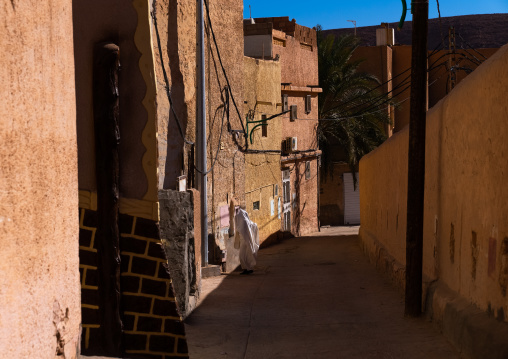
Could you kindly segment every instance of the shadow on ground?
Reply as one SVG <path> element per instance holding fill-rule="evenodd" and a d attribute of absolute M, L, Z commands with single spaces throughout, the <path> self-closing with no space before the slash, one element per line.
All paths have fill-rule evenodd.
<path fill-rule="evenodd" d="M 238 272 L 203 280 L 201 303 L 186 320 L 186 329 L 191 359 L 236 358 L 262 359 L 269 358 L 437 358 L 460 358 L 454 348 L 423 319 L 407 319 L 403 317 L 403 297 L 375 269 L 364 256 L 358 245 L 357 235 L 343 235 L 349 232 L 332 227 L 310 236 L 288 239 L 264 249 L 260 250 L 255 274 L 245 276 Z"/>

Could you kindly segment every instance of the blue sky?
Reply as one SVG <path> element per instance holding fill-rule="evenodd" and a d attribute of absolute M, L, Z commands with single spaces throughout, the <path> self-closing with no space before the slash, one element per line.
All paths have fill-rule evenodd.
<path fill-rule="evenodd" d="M 347 1 L 317 0 L 244 0 L 244 17 L 249 18 L 249 5 L 252 5 L 252 17 L 289 16 L 290 19 L 295 18 L 298 24 L 310 27 L 321 24 L 324 29 L 354 27 L 348 20 L 355 20 L 358 27 L 363 26 L 378 25 L 382 22 L 399 22 L 402 12 L 402 5 L 401 0 L 366 0 L 362 1 L 354 0 Z M 508 13 L 508 0 L 440 0 L 441 17 L 476 14 L 501 13 Z M 437 18 L 438 16 L 436 0 L 429 0 L 429 18 Z M 411 20 L 411 15 L 409 9 L 406 20 Z M 410 0 L 406 0 L 409 8 Z"/>

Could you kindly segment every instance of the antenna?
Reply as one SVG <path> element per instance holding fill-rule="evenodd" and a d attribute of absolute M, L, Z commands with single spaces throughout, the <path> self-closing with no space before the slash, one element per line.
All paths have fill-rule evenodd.
<path fill-rule="evenodd" d="M 255 24 L 255 22 L 253 18 L 252 19 L 251 5 L 249 5 L 249 9 L 250 17 L 249 22 L 250 20 L 250 24 Z"/>
<path fill-rule="evenodd" d="M 354 20 L 347 20 L 348 22 L 352 22 L 353 23 L 355 28 L 354 33 L 355 38 L 356 36 L 356 21 Z"/>

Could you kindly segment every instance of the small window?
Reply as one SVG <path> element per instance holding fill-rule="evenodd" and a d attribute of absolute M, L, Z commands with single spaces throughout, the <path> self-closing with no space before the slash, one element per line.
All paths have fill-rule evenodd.
<path fill-rule="evenodd" d="M 273 40 L 273 44 L 277 46 L 286 47 L 286 41 L 283 39 L 275 38 L 274 36 Z"/>
<path fill-rule="evenodd" d="M 295 121 L 297 118 L 297 105 L 291 105 L 290 108 L 291 112 L 290 110 L 290 121 Z"/>
<path fill-rule="evenodd" d="M 305 113 L 308 114 L 310 113 L 312 109 L 311 96 L 312 95 L 306 95 L 305 102 Z"/>
<path fill-rule="evenodd" d="M 311 170 L 310 161 L 307 161 L 305 164 L 305 179 L 308 180 L 311 178 Z"/>
<path fill-rule="evenodd" d="M 260 201 L 257 201 L 253 202 L 253 210 L 259 210 L 260 208 Z"/>
<path fill-rule="evenodd" d="M 267 137 L 268 135 L 268 125 L 266 120 L 267 116 L 265 115 L 263 115 L 261 116 L 262 120 L 262 137 Z"/>
<path fill-rule="evenodd" d="M 288 96 L 289 95 L 286 94 L 282 95 L 282 111 L 284 112 L 289 110 L 288 101 Z"/>
<path fill-rule="evenodd" d="M 278 184 L 275 184 L 274 187 L 274 192 L 273 197 L 279 196 L 278 195 Z"/>

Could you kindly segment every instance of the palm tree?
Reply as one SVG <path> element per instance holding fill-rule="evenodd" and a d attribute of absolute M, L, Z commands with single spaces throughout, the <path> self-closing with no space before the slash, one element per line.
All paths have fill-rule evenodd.
<path fill-rule="evenodd" d="M 391 121 L 385 108 L 391 103 L 390 95 L 381 93 L 377 90 L 380 86 L 380 81 L 373 75 L 357 71 L 362 60 L 351 60 L 353 54 L 359 45 L 358 37 L 350 36 L 335 37 L 331 35 L 323 39 L 320 26 L 318 24 L 318 48 L 319 82 L 323 90 L 319 98 L 319 117 L 318 136 L 323 155 L 323 167 L 325 176 L 332 165 L 332 147 L 338 147 L 341 151 L 342 160 L 348 163 L 356 183 L 356 173 L 358 164 L 363 155 L 367 154 L 381 144 L 387 138 L 383 127 Z"/>

